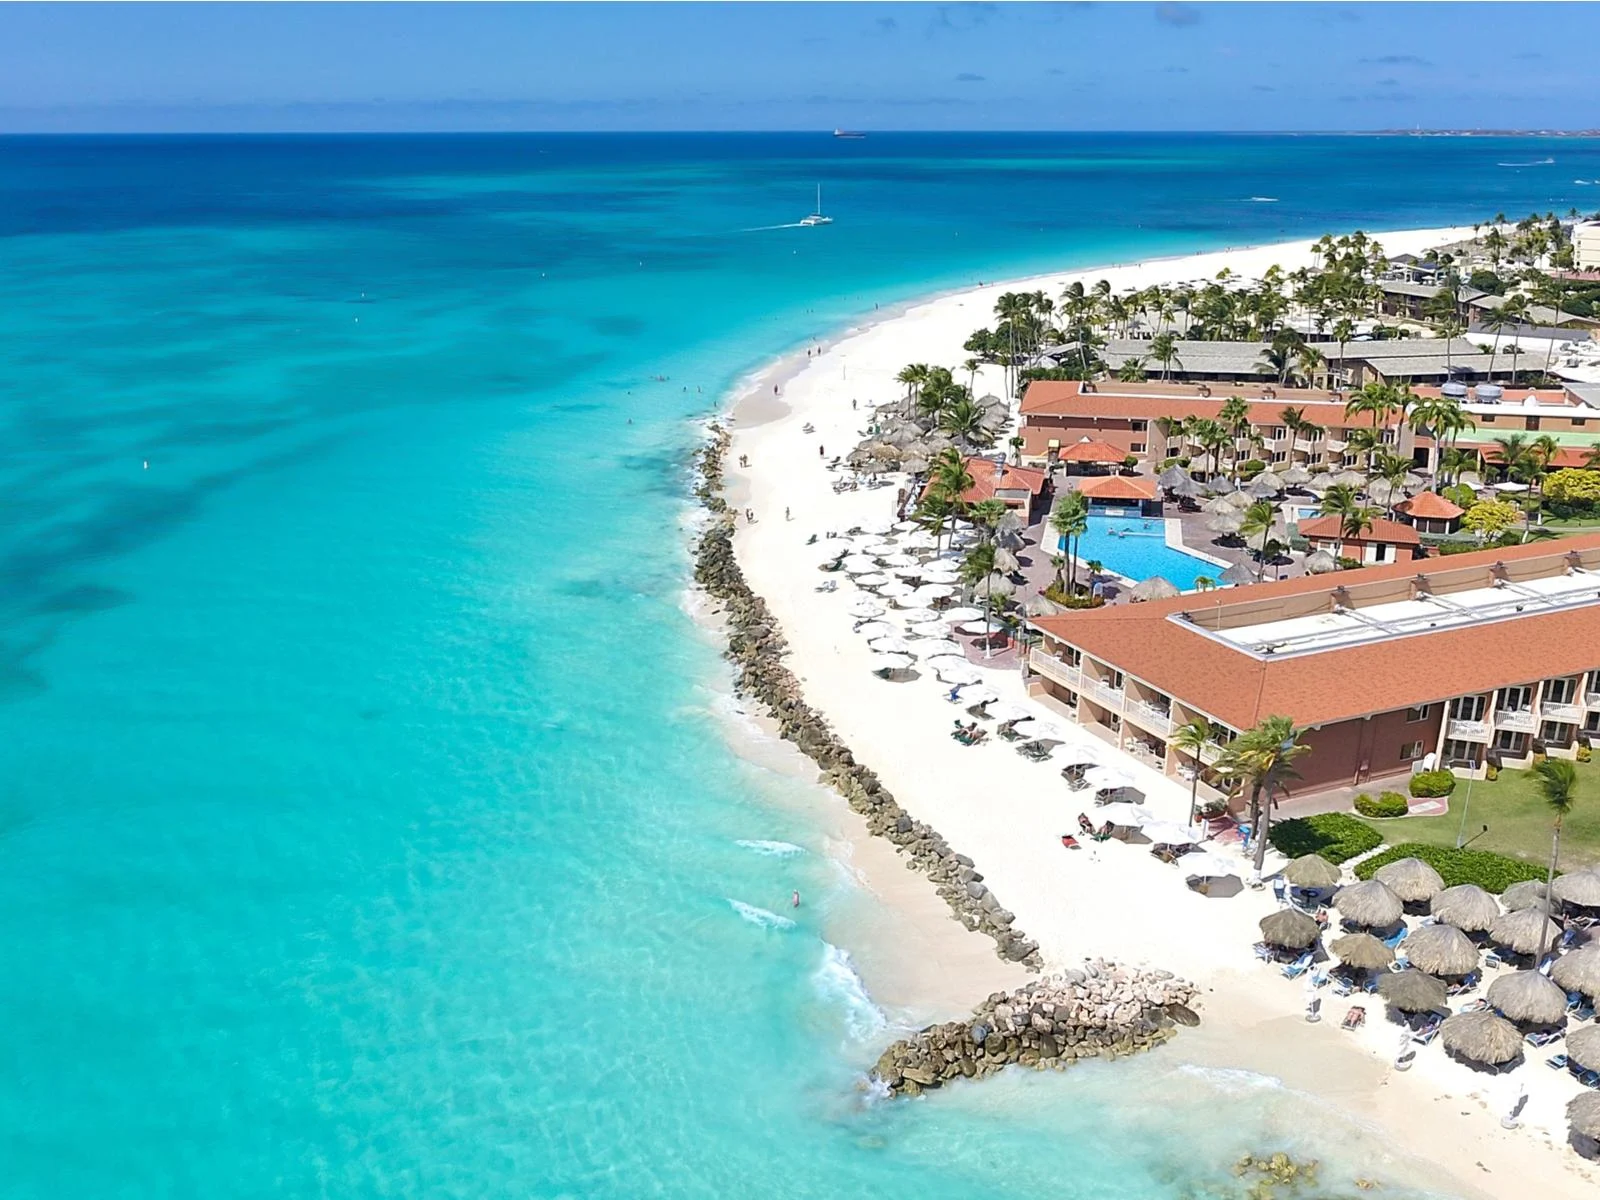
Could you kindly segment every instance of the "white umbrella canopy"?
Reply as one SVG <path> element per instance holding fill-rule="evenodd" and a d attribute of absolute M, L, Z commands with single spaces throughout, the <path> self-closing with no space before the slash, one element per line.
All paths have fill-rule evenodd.
<path fill-rule="evenodd" d="M 871 520 L 858 523 L 863 533 L 881 536 L 889 534 L 894 530 L 894 523 L 887 520 Z"/>
<path fill-rule="evenodd" d="M 1018 722 L 1014 727 L 1014 732 L 1029 740 L 1044 739 L 1064 741 L 1066 737 L 1065 733 L 1057 726 L 1034 717 L 1024 721 Z"/>
<path fill-rule="evenodd" d="M 1241 873 L 1242 867 L 1237 862 L 1208 850 L 1184 855 L 1177 861 L 1187 877 L 1210 878 L 1218 878 Z"/>
<path fill-rule="evenodd" d="M 854 575 L 875 573 L 880 569 L 874 559 L 870 556 L 859 554 L 853 554 L 846 557 L 841 564 L 842 568 L 848 573 Z"/>
<path fill-rule="evenodd" d="M 898 532 L 911 532 L 920 529 L 918 522 L 909 519 L 897 522 L 891 527 Z"/>
<path fill-rule="evenodd" d="M 962 622 L 956 627 L 959 632 L 970 635 L 979 636 L 994 632 L 995 626 L 991 623 L 987 624 L 981 620 Z"/>
<path fill-rule="evenodd" d="M 909 555 L 902 553 L 892 553 L 880 558 L 880 564 L 885 568 L 891 569 L 900 568 L 916 568 L 921 566 L 917 560 Z"/>
<path fill-rule="evenodd" d="M 948 631 L 944 622 L 938 621 L 912 623 L 907 625 L 906 632 L 913 637 L 923 639 L 947 640 Z"/>
<path fill-rule="evenodd" d="M 896 581 L 883 584 L 878 589 L 878 594 L 893 599 L 908 597 L 913 594 L 914 589 L 906 583 Z"/>
<path fill-rule="evenodd" d="M 989 712 L 990 717 L 1002 723 L 1033 719 L 1037 714 L 1035 710 L 1019 704 L 1004 701 L 991 705 Z"/>
<path fill-rule="evenodd" d="M 959 657 L 965 660 L 965 651 L 959 644 L 946 638 L 939 639 L 920 639 L 914 643 L 915 651 L 920 657 L 927 659 L 944 656 Z"/>
<path fill-rule="evenodd" d="M 945 619 L 942 613 L 927 607 L 902 609 L 899 614 L 908 624 L 914 624 L 938 621 L 942 623 Z"/>
<path fill-rule="evenodd" d="M 893 653 L 886 653 L 873 656 L 872 667 L 873 671 L 884 670 L 909 670 L 914 664 L 914 660 L 909 655 Z"/>
<path fill-rule="evenodd" d="M 1094 814 L 1104 821 L 1109 821 L 1114 825 L 1128 827 L 1140 827 L 1152 821 L 1153 817 L 1149 811 L 1141 806 L 1125 802 L 1114 802 L 1099 807 Z"/>
<path fill-rule="evenodd" d="M 1121 772 L 1107 766 L 1095 766 L 1088 770 L 1084 777 L 1089 786 L 1098 791 L 1113 790 L 1130 786 L 1132 782 L 1131 778 Z"/>
<path fill-rule="evenodd" d="M 1055 756 L 1069 765 L 1098 765 L 1101 761 L 1098 752 L 1091 746 L 1077 745 L 1063 747 Z"/>
<path fill-rule="evenodd" d="M 861 553 L 876 556 L 898 553 L 900 548 L 893 540 L 875 540 L 864 543 L 859 549 Z"/>
<path fill-rule="evenodd" d="M 943 682 L 951 684 L 977 684 L 981 679 L 981 673 L 969 664 L 950 658 L 940 658 L 934 663 L 933 670 L 937 678 Z"/>
<path fill-rule="evenodd" d="M 908 580 L 913 579 L 920 579 L 922 572 L 921 566 L 913 561 L 903 562 L 893 562 L 885 560 L 884 567 L 895 577 Z"/>
<path fill-rule="evenodd" d="M 1191 844 L 1198 840 L 1195 834 L 1181 825 L 1166 821 L 1155 821 L 1142 826 L 1141 832 L 1152 842 L 1158 845 L 1184 845 Z"/>
<path fill-rule="evenodd" d="M 972 606 L 959 606 L 946 609 L 940 615 L 944 620 L 954 622 L 965 622 L 982 619 L 984 615 L 983 610 Z"/>
<path fill-rule="evenodd" d="M 912 654 L 913 650 L 911 644 L 902 638 L 891 635 L 882 635 L 869 640 L 869 646 L 874 652 L 885 653 Z"/>
<path fill-rule="evenodd" d="M 899 636 L 901 631 L 898 626 L 890 622 L 882 620 L 869 620 L 856 628 L 856 632 L 870 639 L 888 636 Z"/>
<path fill-rule="evenodd" d="M 954 594 L 954 587 L 944 584 L 926 584 L 916 589 L 914 594 L 918 600 L 926 603 L 947 598 Z"/>
<path fill-rule="evenodd" d="M 999 697 L 999 693 L 989 686 L 980 684 L 962 686 L 958 694 L 959 701 L 969 707 L 987 703 L 992 705 Z"/>
<path fill-rule="evenodd" d="M 955 570 L 940 566 L 923 566 L 921 577 L 925 584 L 941 584 L 952 585 L 959 582 L 959 573 Z"/>
<path fill-rule="evenodd" d="M 884 573 L 875 571 L 871 573 L 856 576 L 854 581 L 859 587 L 868 588 L 876 588 L 890 584 L 890 577 Z"/>
<path fill-rule="evenodd" d="M 881 617 L 887 610 L 883 604 L 867 599 L 861 599 L 851 604 L 846 610 L 848 615 L 859 618 L 870 618 Z"/>

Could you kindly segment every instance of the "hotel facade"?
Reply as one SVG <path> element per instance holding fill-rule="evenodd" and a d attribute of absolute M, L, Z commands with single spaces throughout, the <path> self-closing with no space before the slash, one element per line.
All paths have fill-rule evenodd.
<path fill-rule="evenodd" d="M 1412 771 L 1443 765 L 1464 776 L 1481 778 L 1489 764 L 1526 767 L 1536 752 L 1569 758 L 1600 733 L 1600 535 L 1458 555 L 1036 618 L 1026 669 L 1031 694 L 1101 738 L 1187 780 L 1198 770 L 1203 796 L 1223 796 L 1212 768 L 1228 742 L 1269 716 L 1286 715 L 1305 731 L 1301 741 L 1310 747 L 1287 791 L 1296 796 L 1347 787 L 1403 789 Z M 1201 717 L 1214 731 L 1197 759 L 1170 742 L 1174 729 Z"/>

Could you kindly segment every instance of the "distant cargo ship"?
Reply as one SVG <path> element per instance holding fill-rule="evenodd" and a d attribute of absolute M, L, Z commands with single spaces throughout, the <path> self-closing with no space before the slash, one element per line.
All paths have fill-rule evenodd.
<path fill-rule="evenodd" d="M 867 136 L 864 132 L 835 129 L 832 137 L 846 139 L 862 139 Z"/>

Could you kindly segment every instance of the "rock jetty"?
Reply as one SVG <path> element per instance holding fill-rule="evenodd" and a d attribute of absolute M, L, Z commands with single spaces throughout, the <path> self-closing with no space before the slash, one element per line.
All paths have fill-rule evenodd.
<path fill-rule="evenodd" d="M 871 770 L 856 761 L 848 747 L 833 733 L 823 716 L 804 702 L 798 682 L 782 662 L 788 648 L 765 601 L 750 589 L 732 550 L 734 516 L 722 495 L 724 457 L 731 438 L 723 426 L 713 423 L 697 464 L 696 495 L 710 516 L 695 551 L 695 581 L 722 605 L 727 629 L 727 656 L 735 667 L 737 693 L 754 697 L 767 708 L 782 735 L 821 767 L 821 781 L 840 793 L 852 809 L 864 816 L 871 833 L 891 840 L 912 868 L 926 874 L 964 926 L 993 938 L 998 956 L 1036 971 L 1043 965 L 1036 943 L 1015 927 L 1014 917 L 989 890 L 971 858 L 956 852 L 935 830 L 905 813 Z"/>
<path fill-rule="evenodd" d="M 1196 1025 L 1199 1019 L 1191 1006 L 1197 989 L 1166 971 L 1134 969 L 1095 961 L 1082 968 L 1033 981 L 1016 991 L 991 995 L 968 1019 L 933 1025 L 890 1046 L 879 1059 L 873 1073 L 892 1094 L 915 1095 L 959 1078 L 982 1078 L 1012 1064 L 1039 1069 L 1060 1069 L 1084 1058 L 1110 1059 L 1148 1050 L 1172 1038 L 1178 1025 Z"/>

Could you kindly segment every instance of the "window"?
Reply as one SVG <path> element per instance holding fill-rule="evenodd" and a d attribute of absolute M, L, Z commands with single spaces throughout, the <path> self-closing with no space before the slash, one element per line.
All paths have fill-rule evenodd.
<path fill-rule="evenodd" d="M 1478 721 L 1482 720 L 1486 706 L 1486 698 L 1483 694 L 1456 698 L 1450 702 L 1449 711 L 1451 718 L 1457 720 Z"/>
<path fill-rule="evenodd" d="M 1575 428 L 1584 427 L 1586 424 L 1586 418 L 1579 418 L 1575 417 L 1570 420 L 1571 427 Z"/>
<path fill-rule="evenodd" d="M 1278 440 L 1286 437 L 1286 428 L 1282 426 L 1275 426 L 1270 428 L 1269 437 L 1273 440 Z"/>
<path fill-rule="evenodd" d="M 1527 686 L 1515 686 L 1500 689 L 1497 698 L 1497 706 L 1500 711 L 1511 712 L 1527 711 L 1531 706 L 1531 688 Z"/>
<path fill-rule="evenodd" d="M 1497 419 L 1497 414 L 1490 412 L 1477 414 L 1477 419 L 1482 423 L 1494 423 Z"/>
<path fill-rule="evenodd" d="M 1135 419 L 1130 421 L 1130 430 L 1140 432 L 1147 430 L 1147 421 L 1143 419 Z"/>
<path fill-rule="evenodd" d="M 1431 709 L 1431 705 L 1423 705 L 1419 706 L 1414 706 L 1408 709 L 1406 715 L 1406 723 L 1414 723 L 1428 720 Z"/>
<path fill-rule="evenodd" d="M 1403 745 L 1400 756 L 1402 760 L 1411 761 L 1424 757 L 1423 742 L 1419 741 L 1412 741 Z"/>
<path fill-rule="evenodd" d="M 1531 432 L 1540 430 L 1541 425 L 1541 418 L 1536 416 L 1528 416 L 1526 419 L 1526 429 Z"/>
<path fill-rule="evenodd" d="M 1283 451 L 1274 451 L 1272 458 L 1273 464 L 1280 464 L 1286 462 L 1288 457 L 1287 452 Z"/>
<path fill-rule="evenodd" d="M 1574 736 L 1575 728 L 1573 724 L 1548 721 L 1541 723 L 1540 737 L 1547 745 L 1562 746 L 1570 745 Z"/>
<path fill-rule="evenodd" d="M 1578 681 L 1576 677 L 1546 680 L 1543 689 L 1543 699 L 1545 703 L 1554 704 L 1573 704 L 1576 695 Z"/>
<path fill-rule="evenodd" d="M 1124 674 L 1120 671 L 1113 671 L 1111 675 L 1110 685 L 1113 689 L 1120 690 L 1124 687 L 1125 679 Z"/>
<path fill-rule="evenodd" d="M 1526 733 L 1503 730 L 1497 733 L 1495 741 L 1495 750 L 1519 756 L 1525 752 L 1528 737 Z"/>
<path fill-rule="evenodd" d="M 1129 449 L 1131 454 L 1143 454 L 1146 450 L 1146 443 L 1142 442 L 1132 442 Z"/>
<path fill-rule="evenodd" d="M 1482 748 L 1478 743 L 1456 740 L 1447 740 L 1444 747 L 1444 766 L 1449 767 L 1458 767 L 1466 769 L 1474 769 L 1479 766 Z"/>

